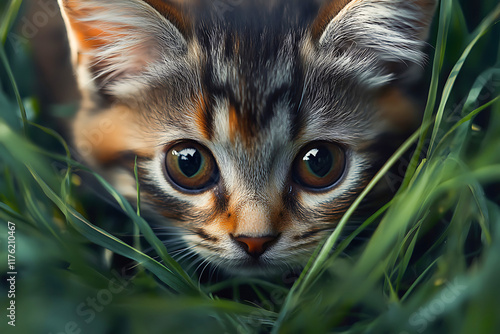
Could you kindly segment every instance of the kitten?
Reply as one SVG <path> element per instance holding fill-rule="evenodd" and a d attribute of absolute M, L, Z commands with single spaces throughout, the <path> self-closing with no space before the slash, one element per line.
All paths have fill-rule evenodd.
<path fill-rule="evenodd" d="M 322 238 L 332 231 L 345 211 L 371 179 L 381 157 L 376 147 L 385 133 L 404 133 L 411 129 L 415 115 L 412 105 L 400 90 L 398 84 L 410 67 L 423 62 L 422 48 L 435 7 L 435 0 L 355 0 L 307 1 L 180 1 L 145 0 L 87 1 L 59 0 L 67 28 L 83 100 L 74 128 L 76 146 L 89 162 L 104 172 L 121 192 L 133 199 L 136 195 L 132 159 L 138 157 L 142 200 L 146 205 L 163 217 L 163 221 L 180 229 L 184 242 L 203 258 L 232 272 L 270 272 L 284 264 L 303 264 Z"/>

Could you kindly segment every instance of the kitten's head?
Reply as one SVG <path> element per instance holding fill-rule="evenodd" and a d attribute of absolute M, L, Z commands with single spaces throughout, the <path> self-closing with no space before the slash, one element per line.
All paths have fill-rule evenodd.
<path fill-rule="evenodd" d="M 421 49 L 432 15 L 435 0 L 333 0 L 320 7 L 313 1 L 240 1 L 236 4 L 202 1 L 185 8 L 183 4 L 152 0 L 83 1 L 60 0 L 67 26 L 84 102 L 75 124 L 76 145 L 87 160 L 106 172 L 120 191 L 133 198 L 135 194 L 132 157 L 138 156 L 143 202 L 164 218 L 165 222 L 182 230 L 182 238 L 195 252 L 217 265 L 235 271 L 267 271 L 285 264 L 302 263 L 328 231 L 334 229 L 341 216 L 371 178 L 380 157 L 373 146 L 385 132 L 405 131 L 412 108 L 395 85 L 410 65 L 423 62 Z"/>

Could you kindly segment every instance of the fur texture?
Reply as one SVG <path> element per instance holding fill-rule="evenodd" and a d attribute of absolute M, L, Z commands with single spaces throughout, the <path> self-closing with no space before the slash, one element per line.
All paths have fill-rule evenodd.
<path fill-rule="evenodd" d="M 167 4 L 159 0 L 78 1 L 60 0 L 67 25 L 80 85 L 84 98 L 75 126 L 75 141 L 87 160 L 108 175 L 123 193 L 134 196 L 135 183 L 127 157 L 139 156 L 142 195 L 149 208 L 160 215 L 160 220 L 179 230 L 180 237 L 187 246 L 178 253 L 182 257 L 194 252 L 212 264 L 237 272 L 264 272 L 295 263 L 302 264 L 326 233 L 334 229 L 339 219 L 373 175 L 382 155 L 374 147 L 385 133 L 393 131 L 396 123 L 388 115 L 411 115 L 410 103 L 393 85 L 413 64 L 422 64 L 424 57 L 421 50 L 434 9 L 434 0 L 377 0 L 327 1 L 320 7 L 316 1 L 244 1 L 222 12 L 212 1 L 186 1 L 182 4 Z M 165 174 L 165 156 L 171 144 L 188 141 L 197 142 L 211 152 L 220 174 L 220 180 L 204 192 L 181 191 Z M 308 143 L 332 142 L 344 150 L 346 163 L 343 175 L 337 183 L 320 191 L 312 191 L 296 183 L 292 175 L 299 153 Z M 257 259 L 249 255 L 248 248 L 254 246 L 247 240 L 262 240 L 270 236 L 274 240 Z M 394 106 L 402 106 L 404 110 L 394 111 Z"/>

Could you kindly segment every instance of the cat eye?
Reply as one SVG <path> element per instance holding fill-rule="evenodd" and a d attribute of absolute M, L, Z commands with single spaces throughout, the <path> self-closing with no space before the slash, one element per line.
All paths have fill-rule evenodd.
<path fill-rule="evenodd" d="M 219 172 L 213 155 L 203 146 L 195 142 L 184 142 L 175 145 L 168 149 L 165 160 L 166 171 L 171 181 L 177 186 L 183 190 L 192 191 L 203 191 L 208 189 L 217 183 L 219 179 Z"/>
<path fill-rule="evenodd" d="M 296 183 L 308 189 L 317 191 L 324 190 L 336 184 L 342 177 L 344 173 L 346 165 L 346 160 L 345 153 L 342 147 L 334 143 L 322 142 L 315 142 L 308 145 L 300 152 L 295 161 L 293 167 L 293 178 Z"/>

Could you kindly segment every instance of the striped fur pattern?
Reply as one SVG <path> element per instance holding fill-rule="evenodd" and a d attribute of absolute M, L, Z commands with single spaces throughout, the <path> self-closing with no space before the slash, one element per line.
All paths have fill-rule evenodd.
<path fill-rule="evenodd" d="M 75 123 L 75 142 L 88 161 L 105 173 L 124 194 L 134 197 L 135 184 L 130 157 L 139 156 L 141 195 L 147 207 L 158 214 L 159 221 L 177 230 L 185 246 L 179 255 L 197 254 L 207 262 L 233 272 L 271 272 L 283 266 L 303 263 L 325 235 L 333 230 L 342 215 L 371 178 L 383 157 L 375 148 L 383 135 L 400 131 L 392 116 L 405 119 L 412 115 L 411 104 L 394 85 L 413 64 L 422 64 L 424 57 L 421 50 L 434 9 L 433 0 L 242 1 L 225 13 L 215 11 L 211 1 L 185 1 L 168 3 L 161 0 L 76 1 L 60 0 L 74 56 L 74 62 L 83 96 L 82 106 Z M 210 150 L 219 169 L 220 179 L 213 187 L 201 192 L 180 191 L 165 175 L 165 154 L 171 144 L 188 140 L 196 142 Z M 334 143 L 344 148 L 346 163 L 344 174 L 337 184 L 323 191 L 309 191 L 292 180 L 292 166 L 302 148 L 312 142 Z M 250 257 L 236 237 L 259 238 L 271 235 L 277 238 L 258 259 Z"/>

